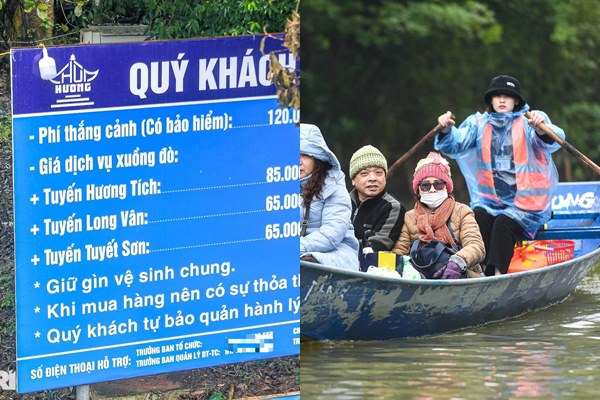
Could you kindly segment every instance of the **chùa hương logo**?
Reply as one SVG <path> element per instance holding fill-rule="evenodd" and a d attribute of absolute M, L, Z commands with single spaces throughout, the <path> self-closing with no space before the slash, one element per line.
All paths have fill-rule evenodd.
<path fill-rule="evenodd" d="M 62 68 L 54 78 L 50 80 L 55 86 L 55 94 L 63 97 L 56 100 L 56 103 L 51 105 L 51 108 L 63 108 L 95 105 L 93 100 L 92 102 L 88 96 L 92 89 L 92 81 L 97 77 L 99 70 L 93 71 L 88 71 L 81 64 L 77 62 L 74 54 L 72 54 L 69 63 Z"/>

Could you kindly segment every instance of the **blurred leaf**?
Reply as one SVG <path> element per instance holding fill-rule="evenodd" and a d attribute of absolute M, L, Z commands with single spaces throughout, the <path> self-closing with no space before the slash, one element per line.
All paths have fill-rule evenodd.
<path fill-rule="evenodd" d="M 43 21 L 47 20 L 48 18 L 47 9 L 47 5 L 44 3 L 40 3 L 37 8 L 36 11 L 38 17 Z"/>
<path fill-rule="evenodd" d="M 294 11 L 292 11 L 292 18 L 290 19 L 288 18 L 286 22 L 284 46 L 290 51 L 295 59 L 298 57 L 300 48 L 300 15 Z"/>

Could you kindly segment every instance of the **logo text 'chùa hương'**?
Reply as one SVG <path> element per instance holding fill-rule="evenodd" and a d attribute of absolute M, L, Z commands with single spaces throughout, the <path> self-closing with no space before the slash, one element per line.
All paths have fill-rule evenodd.
<path fill-rule="evenodd" d="M 55 104 L 51 105 L 52 108 L 62 108 L 69 107 L 93 105 L 95 103 L 88 97 L 82 97 L 92 90 L 92 81 L 97 77 L 99 70 L 93 71 L 86 70 L 81 64 L 76 61 L 75 56 L 72 54 L 69 61 L 51 81 L 55 86 L 55 94 L 65 96 L 57 100 Z"/>

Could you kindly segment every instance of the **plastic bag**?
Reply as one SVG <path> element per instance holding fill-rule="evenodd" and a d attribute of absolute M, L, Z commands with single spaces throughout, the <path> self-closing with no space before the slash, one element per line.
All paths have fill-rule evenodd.
<path fill-rule="evenodd" d="M 403 256 L 404 259 L 402 275 L 402 278 L 409 279 L 422 279 L 422 277 L 420 273 L 413 267 L 410 261 L 410 257 L 408 256 Z"/>

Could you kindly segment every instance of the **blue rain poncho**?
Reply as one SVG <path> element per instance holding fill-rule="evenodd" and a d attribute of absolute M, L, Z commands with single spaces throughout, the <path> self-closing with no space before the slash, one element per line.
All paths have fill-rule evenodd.
<path fill-rule="evenodd" d="M 503 214 L 511 218 L 522 226 L 527 237 L 533 238 L 537 230 L 551 217 L 551 201 L 558 182 L 558 173 L 551 157 L 552 153 L 560 148 L 560 143 L 545 143 L 528 124 L 523 114 L 530 109 L 526 103 L 521 110 L 508 113 L 486 112 L 482 114 L 478 112 L 468 117 L 458 128 L 453 127 L 448 134 L 437 134 L 434 145 L 435 149 L 456 160 L 466 181 L 470 197 L 470 208 L 482 207 L 492 216 Z M 555 133 L 564 140 L 565 135 L 563 130 L 553 124 L 545 113 L 537 111 L 545 117 L 545 124 Z"/>

